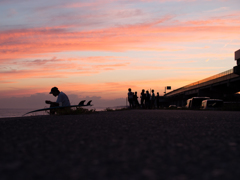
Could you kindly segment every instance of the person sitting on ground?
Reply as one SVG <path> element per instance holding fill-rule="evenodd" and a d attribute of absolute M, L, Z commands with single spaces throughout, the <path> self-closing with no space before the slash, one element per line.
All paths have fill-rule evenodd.
<path fill-rule="evenodd" d="M 131 92 L 131 88 L 129 88 L 128 91 L 129 91 L 128 94 L 128 99 L 130 108 L 134 107 L 133 106 L 133 92 Z"/>
<path fill-rule="evenodd" d="M 70 106 L 70 103 L 68 97 L 65 93 L 59 91 L 57 87 L 53 87 L 50 92 L 49 94 L 51 94 L 56 97 L 57 95 L 58 97 L 56 101 L 57 102 L 53 102 L 48 100 L 45 101 L 46 104 L 50 104 L 50 107 L 65 106 Z M 55 110 L 50 110 L 50 114 L 55 114 Z"/>

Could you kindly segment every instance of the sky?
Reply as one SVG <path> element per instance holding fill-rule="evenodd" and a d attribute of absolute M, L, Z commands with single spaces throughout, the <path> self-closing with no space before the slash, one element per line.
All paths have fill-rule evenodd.
<path fill-rule="evenodd" d="M 101 105 L 105 104 L 112 105 L 124 105 L 127 95 L 128 87 L 139 94 L 142 89 L 148 90 L 153 89 L 162 95 L 166 86 L 171 86 L 172 90 L 233 68 L 236 64 L 234 57 L 234 52 L 240 49 L 240 0 L 89 0 L 85 1 L 77 0 L 43 0 L 39 1 L 25 0 L 0 0 L 0 107 L 43 107 L 45 99 L 52 100 L 57 99 L 49 94 L 50 89 L 55 86 L 70 96 L 70 104 L 77 104 L 80 99 L 94 99 L 96 104 Z M 24 101 L 25 106 L 20 105 Z"/>

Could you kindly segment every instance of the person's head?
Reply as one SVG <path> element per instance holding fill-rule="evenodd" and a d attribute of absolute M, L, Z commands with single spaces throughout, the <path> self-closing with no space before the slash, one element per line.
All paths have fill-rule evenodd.
<path fill-rule="evenodd" d="M 57 87 L 53 87 L 50 92 L 49 94 L 53 94 L 54 97 L 55 95 L 55 97 L 59 95 L 60 92 Z"/>
<path fill-rule="evenodd" d="M 152 94 L 154 91 L 155 90 L 152 90 Z"/>
<path fill-rule="evenodd" d="M 157 92 L 157 95 L 159 95 L 159 92 Z"/>
<path fill-rule="evenodd" d="M 128 91 L 131 92 L 131 88 L 129 88 Z"/>
<path fill-rule="evenodd" d="M 143 90 L 142 88 L 142 92 L 145 92 L 144 88 Z"/>
<path fill-rule="evenodd" d="M 146 93 L 149 94 L 149 91 L 147 89 Z"/>
<path fill-rule="evenodd" d="M 135 95 L 137 95 L 137 92 L 135 92 Z"/>

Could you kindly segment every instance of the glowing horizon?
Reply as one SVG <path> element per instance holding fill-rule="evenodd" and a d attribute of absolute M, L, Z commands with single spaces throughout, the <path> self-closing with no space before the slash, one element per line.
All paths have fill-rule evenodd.
<path fill-rule="evenodd" d="M 93 0 L 88 2 L 72 0 L 66 2 L 62 0 L 34 2 L 24 0 L 18 1 L 14 0 L 10 1 L 2 0 L 0 4 L 0 14 L 1 18 L 0 27 L 0 98 L 18 96 L 29 96 L 36 93 L 48 93 L 52 86 L 56 86 L 65 92 L 79 94 L 79 96 L 100 96 L 105 99 L 125 98 L 129 87 L 140 93 L 141 89 L 153 89 L 163 95 L 164 87 L 170 85 L 174 89 L 225 71 L 235 66 L 234 52 L 240 48 L 240 2 L 236 0 L 144 0 L 140 1 L 114 0 Z"/>

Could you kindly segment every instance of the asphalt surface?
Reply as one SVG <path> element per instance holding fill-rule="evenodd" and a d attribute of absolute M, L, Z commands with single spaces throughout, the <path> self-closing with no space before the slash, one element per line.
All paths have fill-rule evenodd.
<path fill-rule="evenodd" d="M 240 175 L 240 112 L 214 111 L 165 110 L 125 110 L 127 111 L 103 112 L 81 115 L 49 116 L 39 116 L 15 118 L 0 119 L 0 180 L 27 180 L 31 179 L 58 180 L 65 179 L 104 180 L 113 179 L 115 180 L 126 179 L 140 180 L 145 179 L 153 180 L 162 179 L 177 180 L 200 179 L 239 179 Z"/>

